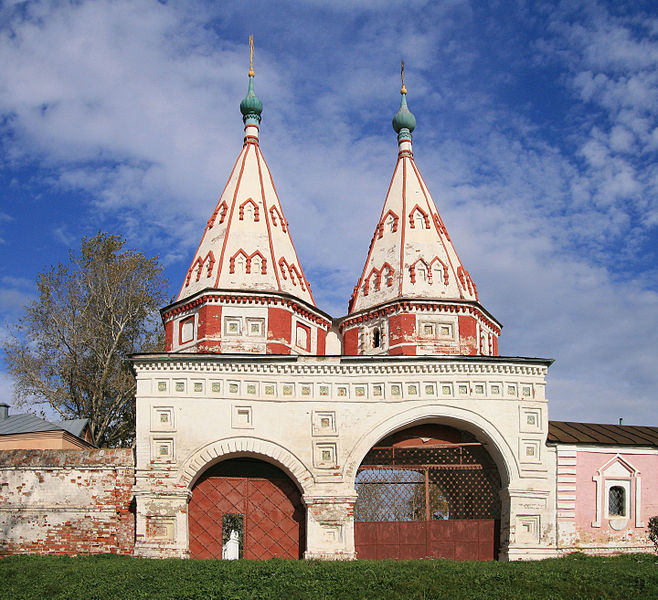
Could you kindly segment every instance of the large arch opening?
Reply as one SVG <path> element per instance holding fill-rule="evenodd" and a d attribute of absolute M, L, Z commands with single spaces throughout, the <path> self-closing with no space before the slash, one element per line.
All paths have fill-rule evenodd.
<path fill-rule="evenodd" d="M 355 507 L 355 542 L 357 557 L 363 559 L 380 559 L 447 558 L 461 560 L 489 560 L 498 558 L 501 514 L 501 478 L 498 468 L 484 445 L 471 432 L 446 425 L 426 423 L 398 431 L 378 441 L 365 456 L 358 468 L 355 481 L 358 497 Z"/>
<path fill-rule="evenodd" d="M 271 463 L 248 457 L 226 459 L 211 466 L 201 474 L 193 486 L 188 507 L 189 539 L 190 557 L 200 559 L 214 558 L 264 560 L 277 557 L 291 559 L 302 559 L 305 548 L 305 510 L 300 491 L 296 485 L 284 471 Z"/>

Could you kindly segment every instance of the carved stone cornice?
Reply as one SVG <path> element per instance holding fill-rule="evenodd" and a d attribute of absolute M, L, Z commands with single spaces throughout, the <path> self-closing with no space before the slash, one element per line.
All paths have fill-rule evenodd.
<path fill-rule="evenodd" d="M 551 359 L 513 357 L 386 357 L 295 357 L 241 356 L 194 354 L 144 354 L 131 357 L 132 366 L 136 372 L 156 371 L 162 374 L 187 372 L 237 375 L 241 374 L 319 376 L 347 376 L 351 375 L 376 376 L 439 375 L 503 375 L 546 376 Z"/>

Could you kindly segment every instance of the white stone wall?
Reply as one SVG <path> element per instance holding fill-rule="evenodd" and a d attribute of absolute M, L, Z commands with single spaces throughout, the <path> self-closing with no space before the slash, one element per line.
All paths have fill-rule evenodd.
<path fill-rule="evenodd" d="M 137 438 L 136 461 L 137 534 L 136 553 L 147 556 L 186 556 L 188 552 L 187 503 L 195 480 L 208 466 L 228 457 L 258 456 L 283 468 L 300 487 L 307 510 L 307 557 L 354 558 L 353 504 L 356 499 L 354 480 L 363 457 L 377 441 L 397 430 L 425 422 L 437 422 L 472 432 L 484 444 L 499 468 L 502 484 L 501 558 L 515 559 L 538 558 L 555 552 L 555 455 L 545 444 L 548 424 L 545 378 L 549 362 L 535 359 L 420 357 L 371 358 L 355 357 L 263 357 L 256 360 L 229 356 L 177 355 L 155 355 L 134 360 L 137 381 Z"/>

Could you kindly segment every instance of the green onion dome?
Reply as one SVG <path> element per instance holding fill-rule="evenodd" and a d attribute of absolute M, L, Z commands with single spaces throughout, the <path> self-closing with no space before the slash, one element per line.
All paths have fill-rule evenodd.
<path fill-rule="evenodd" d="M 246 124 L 260 124 L 263 105 L 261 101 L 256 95 L 254 91 L 254 77 L 251 73 L 249 76 L 249 85 L 247 94 L 240 104 L 240 110 L 243 116 L 243 122 Z"/>
<path fill-rule="evenodd" d="M 416 120 L 413 114 L 408 109 L 406 98 L 406 89 L 403 87 L 401 91 L 402 98 L 399 110 L 394 117 L 392 122 L 393 128 L 398 135 L 398 140 L 407 139 L 411 139 L 411 134 L 414 130 L 416 126 Z"/>

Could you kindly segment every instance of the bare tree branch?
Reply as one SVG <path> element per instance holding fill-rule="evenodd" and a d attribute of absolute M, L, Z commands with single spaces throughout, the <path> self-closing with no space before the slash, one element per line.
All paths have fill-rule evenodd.
<path fill-rule="evenodd" d="M 100 233 L 93 237 L 83 239 L 79 255 L 70 251 L 68 263 L 46 269 L 37 278 L 38 297 L 25 311 L 4 347 L 9 372 L 14 377 L 16 399 L 23 404 L 48 405 L 63 418 L 89 418 L 91 429 L 98 444 L 105 446 L 130 445 L 134 438 L 134 409 L 135 383 L 126 360 L 131 353 L 161 349 L 163 343 L 161 327 L 156 316 L 158 307 L 165 302 L 166 282 L 156 258 L 148 258 L 134 250 L 123 250 L 125 240 L 118 236 Z"/>

